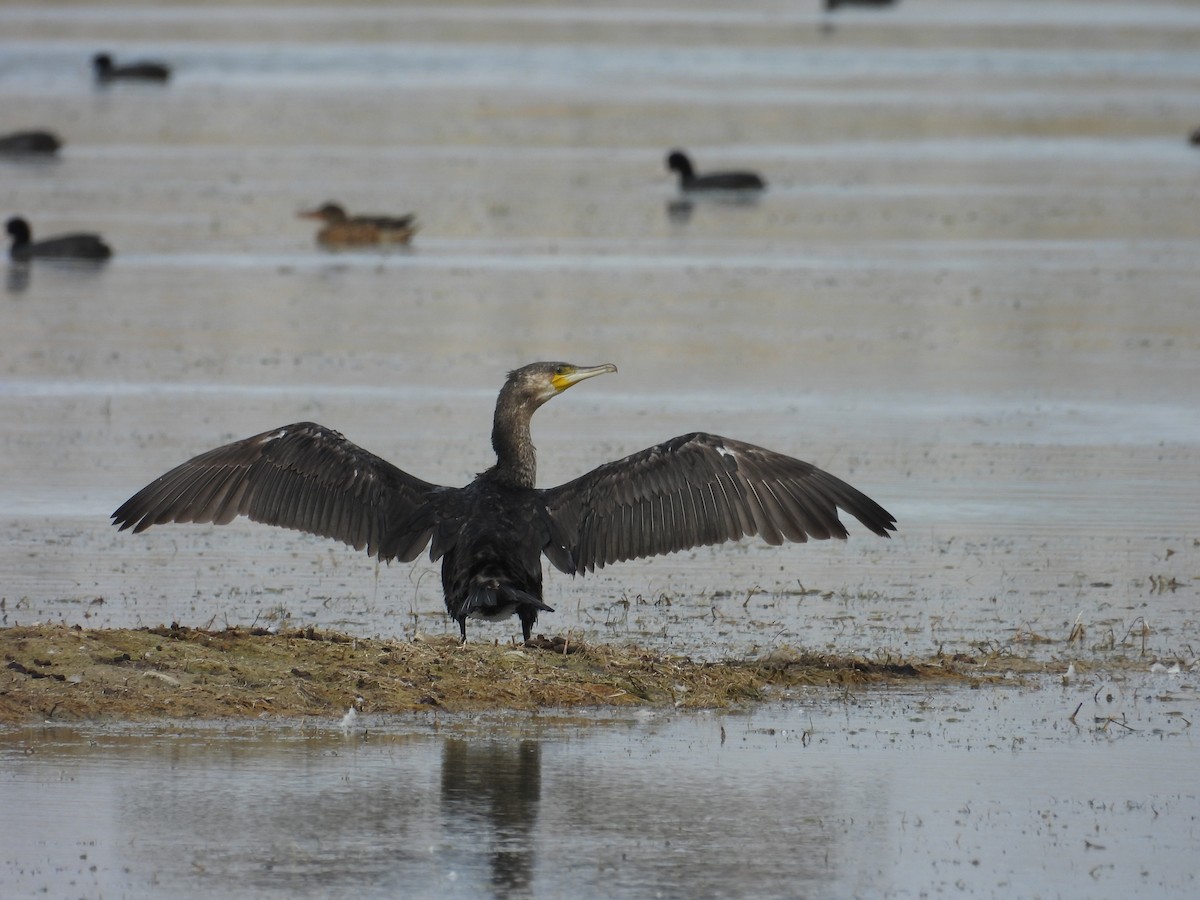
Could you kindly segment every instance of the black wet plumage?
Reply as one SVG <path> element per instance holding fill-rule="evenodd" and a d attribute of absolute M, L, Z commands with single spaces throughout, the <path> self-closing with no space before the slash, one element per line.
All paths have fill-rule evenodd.
<path fill-rule="evenodd" d="M 11 133 L 0 137 L 0 154 L 7 155 L 33 155 L 42 156 L 55 154 L 61 148 L 61 141 L 55 134 L 42 130 L 30 130 Z"/>
<path fill-rule="evenodd" d="M 30 225 L 23 217 L 13 217 L 6 222 L 6 230 L 11 239 L 9 254 L 11 259 L 20 263 L 34 259 L 84 260 L 105 260 L 112 256 L 112 250 L 98 235 L 87 233 L 75 233 L 57 236 L 33 243 Z"/>
<path fill-rule="evenodd" d="M 825 10 L 832 13 L 841 7 L 865 7 L 878 8 L 894 6 L 898 0 L 825 0 Z"/>
<path fill-rule="evenodd" d="M 895 530 L 895 517 L 860 491 L 809 463 L 742 442 L 705 433 L 683 435 L 595 469 L 555 488 L 536 488 L 536 457 L 530 434 L 530 417 L 545 402 L 581 380 L 616 370 L 615 366 L 580 367 L 566 363 L 540 362 L 511 371 L 497 399 L 492 438 L 498 462 L 463 488 L 426 483 L 356 445 L 334 431 L 311 422 L 289 425 L 214 449 L 178 466 L 142 489 L 113 513 L 114 525 L 137 532 L 168 522 L 228 523 L 237 516 L 337 539 L 384 560 L 412 561 L 429 545 L 431 560 L 443 559 L 442 578 L 446 605 L 465 639 L 467 617 L 498 619 L 517 614 L 527 641 L 540 611 L 552 611 L 542 600 L 542 554 L 563 573 L 582 574 L 612 563 L 757 535 L 770 544 L 848 536 L 836 512 L 841 507 L 879 536 Z"/>
<path fill-rule="evenodd" d="M 766 187 L 765 182 L 757 173 L 742 171 L 713 172 L 701 175 L 697 175 L 689 158 L 683 151 L 673 150 L 667 155 L 666 164 L 668 169 L 679 173 L 679 186 L 682 191 L 761 191 Z"/>
<path fill-rule="evenodd" d="M 93 58 L 93 69 L 97 81 L 104 82 L 119 80 L 164 82 L 170 79 L 171 68 L 164 63 L 146 61 L 117 65 L 108 53 L 98 53 Z"/>

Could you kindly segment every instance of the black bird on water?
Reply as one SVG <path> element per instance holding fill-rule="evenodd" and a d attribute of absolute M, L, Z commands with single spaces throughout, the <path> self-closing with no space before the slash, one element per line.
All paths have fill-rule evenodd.
<path fill-rule="evenodd" d="M 0 155 L 11 156 L 46 156 L 55 154 L 61 148 L 61 141 L 56 135 L 50 132 L 41 130 L 30 130 L 10 133 L 0 137 Z"/>
<path fill-rule="evenodd" d="M 688 156 L 682 150 L 673 150 L 667 155 L 666 164 L 668 169 L 679 173 L 680 189 L 686 192 L 697 191 L 759 191 L 765 188 L 765 181 L 756 173 L 744 171 L 715 172 L 702 175 L 697 175 Z"/>
<path fill-rule="evenodd" d="M 112 250 L 98 235 L 87 233 L 71 233 L 33 242 L 30 225 L 23 217 L 11 217 L 6 224 L 6 230 L 11 239 L 9 254 L 13 261 L 22 263 L 35 259 L 84 260 L 105 260 L 112 256 Z"/>
<path fill-rule="evenodd" d="M 117 66 L 110 55 L 106 53 L 98 53 L 93 58 L 93 67 L 96 80 L 103 83 L 115 80 L 145 81 L 166 82 L 170 77 L 171 71 L 169 66 L 158 62 L 142 61 Z"/>
<path fill-rule="evenodd" d="M 881 537 L 896 529 L 894 516 L 856 489 L 811 464 L 745 443 L 706 433 L 685 434 L 598 468 L 554 488 L 536 488 L 536 459 L 530 431 L 531 416 L 545 402 L 583 380 L 617 370 L 612 364 L 584 368 L 564 362 L 537 362 L 510 372 L 497 400 L 492 437 L 497 463 L 463 488 L 430 484 L 367 452 L 331 429 L 310 422 L 289 425 L 203 453 L 148 484 L 111 515 L 116 526 L 136 532 L 167 522 L 228 523 L 237 516 L 340 540 L 383 560 L 413 561 L 428 544 L 433 562 L 441 558 L 445 603 L 466 641 L 466 618 L 498 620 L 517 614 L 526 642 L 540 611 L 553 611 L 542 601 L 542 554 L 563 573 L 580 574 L 610 563 L 759 535 L 769 544 L 848 536 L 836 513 L 839 506 Z"/>
<path fill-rule="evenodd" d="M 826 11 L 833 12 L 842 7 L 866 7 L 879 8 L 893 6 L 898 0 L 825 0 L 825 7 Z"/>

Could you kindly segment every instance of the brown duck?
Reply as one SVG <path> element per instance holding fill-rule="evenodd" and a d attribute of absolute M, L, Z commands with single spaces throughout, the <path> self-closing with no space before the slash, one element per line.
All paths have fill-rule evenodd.
<path fill-rule="evenodd" d="M 414 213 L 397 217 L 370 215 L 349 215 L 338 203 L 328 202 L 317 208 L 299 213 L 299 217 L 318 220 L 325 223 L 316 236 L 318 243 L 329 248 L 367 246 L 389 244 L 408 244 L 417 230 Z"/>

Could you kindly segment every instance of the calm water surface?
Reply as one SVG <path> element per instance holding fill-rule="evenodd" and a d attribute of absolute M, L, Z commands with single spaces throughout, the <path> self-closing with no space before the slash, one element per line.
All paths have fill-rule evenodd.
<path fill-rule="evenodd" d="M 1002 689 L 960 698 L 887 691 L 836 700 L 814 696 L 741 714 L 490 717 L 375 721 L 366 716 L 344 731 L 331 721 L 295 726 L 204 726 L 101 729 L 32 728 L 0 738 L 1 796 L 20 822 L 5 844 L 5 882 L 18 895 L 60 891 L 74 895 L 395 896 L 837 896 L 945 894 L 1044 896 L 1156 894 L 1181 897 L 1194 891 L 1197 787 L 1193 769 L 1179 763 L 1195 750 L 1188 727 L 1162 698 L 1178 685 L 1163 675 L 1145 699 L 1122 687 L 1104 711 L 1090 701 L 1072 725 L 1063 715 L 1077 694 L 1066 688 Z M 1120 713 L 1124 724 L 1099 725 L 1095 712 Z"/>
<path fill-rule="evenodd" d="M 916 656 L 997 651 L 1077 666 L 1077 674 L 976 691 L 799 694 L 746 714 L 476 718 L 292 725 L 30 728 L 0 734 L 0 893 L 87 896 L 509 895 L 1194 895 L 1197 802 L 1196 691 L 1200 339 L 1200 156 L 1188 143 L 1200 87 L 1200 8 L 1190 3 L 904 1 L 891 11 L 822 15 L 817 3 L 695 4 L 188 5 L 0 5 L 0 130 L 51 127 L 67 144 L 53 163 L 0 162 L 5 211 L 29 216 L 36 234 L 95 229 L 117 249 L 109 265 L 9 267 L 0 299 L 0 624 L 59 621 L 91 627 L 292 623 L 398 637 L 451 629 L 429 564 L 382 566 L 341 546 L 245 524 L 116 534 L 107 514 L 142 484 L 202 449 L 291 421 L 318 420 L 429 481 L 460 484 L 488 465 L 491 408 L 504 371 L 536 358 L 620 366 L 540 412 L 535 427 L 544 485 L 692 429 L 732 435 L 806 458 L 853 482 L 897 514 L 901 531 L 887 543 L 854 526 L 848 543 L 769 548 L 755 542 L 612 567 L 583 579 L 548 572 L 545 631 L 713 658 L 795 647 Z M 423 228 L 407 252 L 324 254 L 295 212 L 332 198 L 361 211 L 417 212 Z M 680 202 L 662 157 L 680 145 L 704 168 L 754 167 L 771 185 L 757 203 Z M 98 49 L 175 63 L 171 85 L 93 87 L 87 62 Z M 480 640 L 509 640 L 507 625 L 477 625 Z"/>

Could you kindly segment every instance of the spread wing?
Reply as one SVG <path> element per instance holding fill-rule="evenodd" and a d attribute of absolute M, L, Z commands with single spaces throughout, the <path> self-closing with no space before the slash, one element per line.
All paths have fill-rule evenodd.
<path fill-rule="evenodd" d="M 226 524 L 241 514 L 252 520 L 336 539 L 384 559 L 414 560 L 428 542 L 437 515 L 433 507 L 447 489 L 422 481 L 354 444 L 335 431 L 311 422 L 289 425 L 210 450 L 174 468 L 139 491 L 111 515 L 115 525 L 138 533 L 156 524 L 183 522 Z"/>
<path fill-rule="evenodd" d="M 845 482 L 811 464 L 759 447 L 715 435 L 695 433 L 681 436 L 597 468 L 575 480 L 542 492 L 546 509 L 555 527 L 546 555 L 559 568 L 567 572 L 590 571 L 616 561 L 650 556 L 757 535 L 773 546 L 789 540 L 846 538 L 848 533 L 836 514 L 840 507 L 881 537 L 895 530 L 895 518 L 873 500 Z"/>

